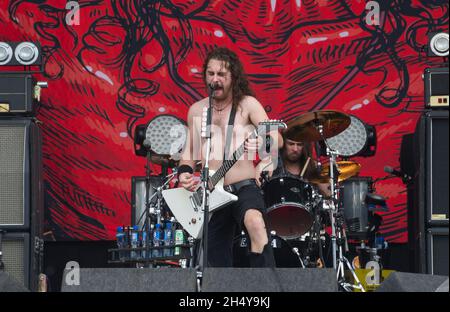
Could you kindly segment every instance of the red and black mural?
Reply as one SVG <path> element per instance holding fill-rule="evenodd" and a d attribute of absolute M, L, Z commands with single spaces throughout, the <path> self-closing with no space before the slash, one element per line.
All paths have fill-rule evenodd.
<path fill-rule="evenodd" d="M 47 230 L 52 232 L 55 239 L 73 239 L 90 240 L 113 239 L 117 225 L 130 223 L 131 176 L 145 175 L 144 158 L 134 156 L 133 135 L 135 125 L 147 122 L 159 114 L 171 114 L 185 119 L 189 105 L 207 95 L 201 77 L 201 67 L 205 55 L 213 46 L 226 46 L 236 51 L 242 59 L 254 90 L 271 118 L 289 119 L 311 110 L 332 109 L 355 115 L 367 123 L 375 126 L 378 134 L 377 153 L 374 157 L 353 159 L 362 165 L 360 175 L 381 179 L 376 185 L 376 191 L 387 198 L 390 210 L 383 214 L 383 231 L 389 242 L 405 242 L 407 238 L 406 189 L 399 178 L 387 178 L 383 170 L 384 165 L 397 166 L 402 135 L 413 132 L 421 110 L 424 106 L 422 73 L 426 67 L 440 67 L 443 59 L 426 57 L 427 33 L 434 31 L 448 31 L 448 1 L 430 0 L 403 0 L 379 1 L 379 25 L 367 22 L 371 10 L 366 8 L 370 1 L 351 0 L 79 0 L 79 22 L 67 23 L 69 11 L 64 0 L 8 0 L 0 3 L 0 41 L 38 41 L 44 49 L 45 72 L 37 78 L 48 81 L 49 88 L 43 92 L 38 117 L 43 123 L 45 180 L 47 213 Z"/>

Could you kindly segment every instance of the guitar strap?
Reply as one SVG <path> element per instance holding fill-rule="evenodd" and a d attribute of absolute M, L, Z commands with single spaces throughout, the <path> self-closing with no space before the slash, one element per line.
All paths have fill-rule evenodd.
<path fill-rule="evenodd" d="M 228 124 L 227 128 L 226 141 L 224 149 L 224 155 L 223 159 L 224 161 L 228 159 L 230 145 L 233 132 L 233 127 L 235 119 L 236 111 L 234 104 L 231 110 Z"/>

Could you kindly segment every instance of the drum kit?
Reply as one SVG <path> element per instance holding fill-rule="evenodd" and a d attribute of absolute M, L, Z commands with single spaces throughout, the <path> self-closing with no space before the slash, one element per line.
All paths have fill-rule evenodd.
<path fill-rule="evenodd" d="M 355 155 L 363 149 L 367 149 L 371 134 L 360 120 L 355 117 L 336 111 L 327 110 L 306 113 L 289 121 L 284 134 L 292 140 L 319 144 L 325 147 L 325 157 L 326 163 L 322 165 L 318 157 L 316 162 L 319 166 L 315 175 L 306 180 L 290 174 L 283 174 L 266 179 L 262 186 L 267 212 L 268 227 L 271 231 L 271 242 L 274 250 L 277 266 L 304 267 L 319 267 L 332 266 L 336 271 L 338 283 L 346 292 L 355 289 L 364 290 L 350 263 L 344 255 L 347 250 L 347 238 L 352 237 L 361 240 L 367 240 L 370 233 L 370 214 L 374 212 L 369 209 L 375 205 L 385 206 L 384 199 L 374 193 L 372 178 L 358 177 L 361 167 L 359 163 L 348 159 L 350 155 Z M 237 265 L 245 265 L 244 249 L 248 247 L 248 238 L 243 234 L 238 233 L 235 240 L 234 251 Z M 177 162 L 170 159 L 170 155 L 153 155 L 148 161 L 175 170 Z M 328 183 L 332 196 L 326 197 L 320 194 L 316 185 Z M 355 283 L 348 283 L 344 275 L 344 270 L 349 270 L 353 276 Z M 159 187 L 155 195 L 158 199 L 162 197 L 160 193 L 164 187 Z M 164 186 L 168 185 L 174 174 L 167 176 Z M 348 138 L 338 138 L 348 134 Z M 171 144 L 163 141 L 159 144 Z"/>

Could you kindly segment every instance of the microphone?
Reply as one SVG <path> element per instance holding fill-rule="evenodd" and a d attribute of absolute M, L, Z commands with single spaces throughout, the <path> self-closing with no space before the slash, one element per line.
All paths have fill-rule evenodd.
<path fill-rule="evenodd" d="M 215 90 L 219 87 L 217 83 L 212 82 L 208 84 L 209 89 L 211 90 Z"/>
<path fill-rule="evenodd" d="M 398 177 L 402 178 L 403 182 L 407 183 L 408 182 L 412 180 L 412 177 L 408 175 L 407 174 L 393 168 L 389 166 L 385 166 L 384 169 L 385 172 Z"/>

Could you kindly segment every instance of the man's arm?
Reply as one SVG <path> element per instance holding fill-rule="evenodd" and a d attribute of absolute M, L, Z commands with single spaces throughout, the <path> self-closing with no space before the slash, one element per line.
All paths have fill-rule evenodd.
<path fill-rule="evenodd" d="M 197 131 L 195 131 L 195 104 L 189 109 L 187 121 L 188 127 L 188 134 L 186 139 L 186 143 L 182 153 L 179 165 L 179 182 L 181 186 L 188 190 L 192 191 L 195 187 L 195 182 L 193 178 L 193 172 L 195 168 L 196 161 L 198 150 L 194 151 L 194 146 L 201 146 L 201 142 L 196 142 L 193 140 L 201 140 L 201 138 L 197 136 Z"/>
<path fill-rule="evenodd" d="M 196 163 L 197 153 L 194 152 L 194 140 L 200 140 L 200 138 L 197 138 L 195 129 L 194 120 L 194 104 L 189 110 L 187 120 L 188 132 L 185 146 L 181 154 L 181 157 L 179 165 L 187 165 L 194 169 Z M 202 142 L 196 142 L 200 145 Z"/>

